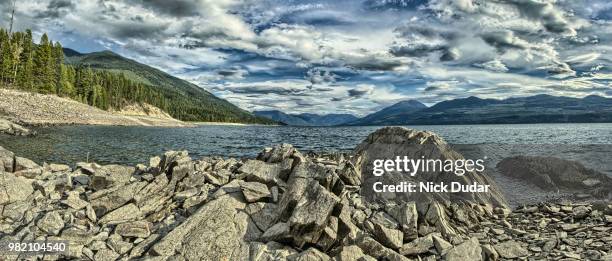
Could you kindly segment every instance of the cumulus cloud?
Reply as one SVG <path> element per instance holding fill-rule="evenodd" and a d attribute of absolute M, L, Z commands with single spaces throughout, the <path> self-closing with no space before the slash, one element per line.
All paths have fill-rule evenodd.
<path fill-rule="evenodd" d="M 44 32 L 75 50 L 94 50 L 109 49 L 193 82 L 249 110 L 274 108 L 294 112 L 348 112 L 362 115 L 402 99 L 413 98 L 429 103 L 471 95 L 495 98 L 542 93 L 573 96 L 593 94 L 609 95 L 612 45 L 611 3 L 604 0 L 568 1 L 542 0 L 383 0 L 348 1 L 317 0 L 304 3 L 299 1 L 183 0 L 172 1 L 152 0 L 22 0 L 17 3 L 15 26 L 17 30 L 32 28 L 37 38 Z M 10 0 L 0 3 L 0 24 L 7 28 L 10 18 Z"/>
<path fill-rule="evenodd" d="M 491 71 L 498 72 L 507 72 L 508 70 L 508 68 L 499 60 L 493 60 L 483 63 L 479 64 L 475 64 L 475 66 L 483 68 Z"/>
<path fill-rule="evenodd" d="M 337 80 L 336 79 L 338 76 L 328 70 L 323 70 L 318 68 L 315 68 L 308 70 L 306 74 L 306 79 L 309 80 L 312 85 L 326 83 L 333 83 Z"/>

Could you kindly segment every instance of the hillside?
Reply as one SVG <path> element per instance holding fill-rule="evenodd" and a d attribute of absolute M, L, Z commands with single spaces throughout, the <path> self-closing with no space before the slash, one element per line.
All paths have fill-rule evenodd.
<path fill-rule="evenodd" d="M 300 114 L 296 114 L 295 116 L 300 118 L 304 120 L 309 124 L 313 126 L 331 126 L 344 124 L 348 122 L 354 121 L 358 119 L 357 117 L 351 114 L 335 114 L 337 113 L 318 115 L 320 114 L 306 113 L 302 113 Z"/>
<path fill-rule="evenodd" d="M 418 124 L 428 125 L 449 124 L 504 124 L 527 123 L 580 123 L 603 122 L 612 122 L 612 99 L 594 95 L 588 96 L 583 98 L 563 97 L 547 95 L 537 95 L 526 97 L 517 97 L 500 100 L 494 99 L 483 99 L 476 97 L 469 97 L 440 102 L 428 108 L 410 112 L 399 112 L 386 115 L 361 125 L 395 125 Z"/>
<path fill-rule="evenodd" d="M 353 115 L 349 114 L 326 114 L 322 115 L 310 113 L 292 114 L 288 114 L 281 111 L 275 110 L 270 110 L 268 111 L 254 111 L 253 113 L 258 116 L 263 117 L 292 126 L 331 126 L 340 125 L 357 120 L 358 118 Z"/>
<path fill-rule="evenodd" d="M 248 112 L 239 108 L 225 100 L 219 98 L 207 91 L 191 83 L 173 76 L 154 68 L 124 57 L 110 51 L 106 51 L 83 54 L 64 47 L 65 62 L 76 67 L 83 66 L 122 74 L 132 81 L 144 84 L 151 87 L 156 91 L 160 91 L 169 102 L 168 113 L 174 117 L 182 120 L 191 121 L 217 121 L 270 124 L 275 122 L 255 116 Z"/>
<path fill-rule="evenodd" d="M 191 125 L 169 117 L 150 114 L 133 110 L 130 115 L 113 113 L 90 106 L 67 98 L 63 98 L 52 95 L 25 92 L 14 90 L 0 88 L 0 118 L 5 118 L 17 122 L 29 125 L 40 125 L 75 124 L 98 125 L 139 126 L 157 126 L 178 127 L 189 126 Z M 153 110 L 151 106 L 148 110 Z"/>
<path fill-rule="evenodd" d="M 388 107 L 384 108 L 381 110 L 368 115 L 364 117 L 351 122 L 346 125 L 375 125 L 382 124 L 385 118 L 391 116 L 399 114 L 408 114 L 427 108 L 427 106 L 420 102 L 415 100 L 408 100 L 404 101 L 401 101 Z"/>
<path fill-rule="evenodd" d="M 267 111 L 254 111 L 253 114 L 258 116 L 263 117 L 270 119 L 274 121 L 280 122 L 287 125 L 296 126 L 305 126 L 309 124 L 304 120 L 300 118 L 285 113 L 281 111 L 275 110 L 269 110 Z"/>

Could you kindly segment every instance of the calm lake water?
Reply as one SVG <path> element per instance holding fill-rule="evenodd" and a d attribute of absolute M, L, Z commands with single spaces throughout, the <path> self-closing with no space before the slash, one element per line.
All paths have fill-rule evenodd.
<path fill-rule="evenodd" d="M 204 125 L 192 128 L 125 127 L 111 126 L 62 126 L 37 129 L 39 135 L 32 137 L 16 137 L 0 135 L 0 145 L 22 156 L 30 158 L 38 162 L 72 163 L 89 159 L 101 163 L 119 163 L 126 164 L 147 163 L 149 158 L 169 150 L 187 150 L 193 157 L 210 156 L 253 157 L 265 147 L 281 143 L 289 143 L 303 151 L 327 152 L 336 151 L 348 152 L 379 127 L 308 127 Z M 483 144 L 487 153 L 496 154 L 500 157 L 518 153 L 555 154 L 574 154 L 573 158 L 593 158 L 592 153 L 597 154 L 594 165 L 603 164 L 600 169 L 606 172 L 610 154 L 608 148 L 612 141 L 612 124 L 531 124 L 527 125 L 464 125 L 442 126 L 407 126 L 421 130 L 429 130 L 439 134 L 448 142 L 454 144 Z"/>

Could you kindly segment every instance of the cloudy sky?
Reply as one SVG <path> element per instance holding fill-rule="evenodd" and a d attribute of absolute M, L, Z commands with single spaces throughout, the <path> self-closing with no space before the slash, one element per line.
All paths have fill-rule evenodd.
<path fill-rule="evenodd" d="M 475 96 L 493 98 L 546 94 L 581 97 L 591 94 L 612 96 L 612 2 L 608 0 L 344 0 L 309 1 L 281 0 L 274 1 L 201 0 L 18 0 L 14 26 L 19 30 L 30 28 L 39 36 L 44 31 L 67 47 L 83 52 L 110 50 L 188 80 L 248 110 L 278 109 L 287 112 L 343 112 L 362 115 L 404 99 L 417 99 L 428 104 L 459 97 Z M 9 0 L 0 3 L 2 10 L 1 25 L 7 28 L 10 15 Z"/>

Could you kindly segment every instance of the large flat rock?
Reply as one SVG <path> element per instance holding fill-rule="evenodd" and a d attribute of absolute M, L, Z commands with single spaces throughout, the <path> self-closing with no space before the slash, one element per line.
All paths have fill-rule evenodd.
<path fill-rule="evenodd" d="M 244 211 L 245 203 L 229 194 L 228 194 L 206 204 L 179 226 L 173 230 L 151 248 L 151 254 L 169 257 L 177 254 L 188 260 L 247 260 L 249 255 L 249 244 L 246 239 L 259 236 L 252 232 L 255 228 L 249 217 Z"/>

